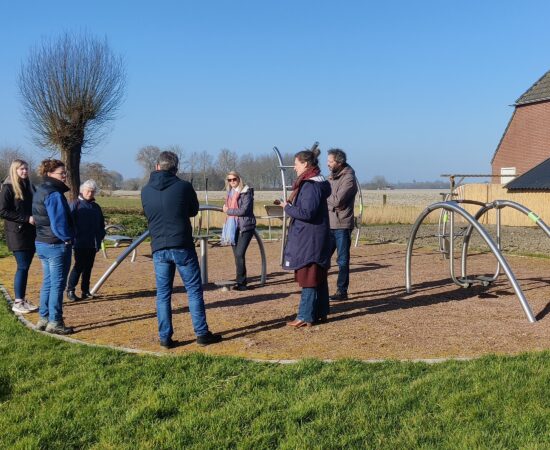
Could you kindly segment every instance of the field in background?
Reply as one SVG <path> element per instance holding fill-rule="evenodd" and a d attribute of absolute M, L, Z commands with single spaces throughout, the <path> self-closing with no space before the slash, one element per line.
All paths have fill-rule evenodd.
<path fill-rule="evenodd" d="M 413 223 L 422 210 L 428 205 L 441 199 L 440 190 L 387 190 L 381 191 L 363 190 L 363 201 L 364 205 L 363 224 L 408 224 Z M 116 191 L 109 197 L 98 197 L 98 203 L 109 212 L 123 213 L 128 212 L 141 212 L 141 205 L 139 197 L 139 191 Z M 273 201 L 281 197 L 281 191 L 255 191 L 255 212 L 260 225 L 268 226 L 268 220 L 259 218 L 266 216 L 265 205 L 272 205 Z M 225 191 L 213 191 L 208 193 L 208 203 L 214 205 L 221 206 L 225 195 Z M 221 227 L 225 217 L 221 214 L 214 212 L 209 214 L 211 227 Z M 199 190 L 198 195 L 201 204 L 206 203 L 206 194 Z M 439 215 L 433 214 L 427 218 L 426 222 L 437 222 Z M 356 214 L 359 215 L 359 201 L 357 198 L 356 207 Z M 278 225 L 276 219 L 272 225 Z"/>

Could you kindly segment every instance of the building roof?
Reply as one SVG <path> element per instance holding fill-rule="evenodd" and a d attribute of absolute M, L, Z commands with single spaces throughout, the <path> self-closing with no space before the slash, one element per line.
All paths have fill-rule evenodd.
<path fill-rule="evenodd" d="M 550 100 L 550 71 L 548 71 L 536 82 L 521 96 L 515 101 L 515 106 L 519 106 L 523 105 L 537 102 Z"/>
<path fill-rule="evenodd" d="M 550 191 L 550 157 L 536 166 L 505 185 L 508 190 L 546 190 Z"/>

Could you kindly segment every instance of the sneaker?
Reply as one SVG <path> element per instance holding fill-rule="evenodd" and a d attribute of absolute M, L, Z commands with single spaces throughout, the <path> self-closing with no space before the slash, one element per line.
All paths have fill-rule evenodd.
<path fill-rule="evenodd" d="M 24 300 L 18 300 L 13 303 L 12 307 L 12 311 L 18 314 L 25 314 L 31 312 L 26 308 Z"/>
<path fill-rule="evenodd" d="M 170 338 L 166 338 L 168 339 L 160 339 L 160 346 L 167 349 L 171 349 L 171 348 L 175 347 L 176 344 L 177 343 Z"/>
<path fill-rule="evenodd" d="M 331 296 L 330 295 L 330 300 L 333 301 L 341 301 L 349 299 L 347 293 L 343 293 L 339 291 L 337 291 L 335 295 Z"/>
<path fill-rule="evenodd" d="M 76 291 L 67 291 L 67 299 L 70 301 L 78 301 L 82 299 L 76 295 L 75 292 Z"/>
<path fill-rule="evenodd" d="M 237 287 L 236 285 L 235 290 L 240 291 L 247 291 L 248 289 L 248 287 L 246 285 L 242 284 L 237 284 Z"/>
<path fill-rule="evenodd" d="M 30 312 L 33 312 L 38 310 L 39 309 L 37 306 L 30 302 L 26 300 L 23 300 L 24 305 L 26 309 Z"/>
<path fill-rule="evenodd" d="M 46 328 L 48 323 L 48 319 L 44 317 L 40 317 L 38 322 L 37 323 L 34 327 L 34 329 L 40 331 L 44 331 Z"/>
<path fill-rule="evenodd" d="M 45 331 L 49 333 L 61 335 L 66 335 L 74 333 L 74 329 L 71 327 L 66 327 L 63 322 L 64 321 L 60 321 L 56 322 L 48 322 L 47 327 L 46 325 Z"/>
<path fill-rule="evenodd" d="M 204 346 L 216 343 L 218 343 L 222 340 L 222 336 L 217 334 L 213 334 L 209 331 L 208 333 L 204 335 L 198 336 L 197 337 L 196 341 L 198 345 Z"/>
<path fill-rule="evenodd" d="M 93 294 L 92 294 L 88 291 L 83 291 L 81 295 L 81 298 L 82 300 L 87 299 L 91 299 L 95 298 Z"/>

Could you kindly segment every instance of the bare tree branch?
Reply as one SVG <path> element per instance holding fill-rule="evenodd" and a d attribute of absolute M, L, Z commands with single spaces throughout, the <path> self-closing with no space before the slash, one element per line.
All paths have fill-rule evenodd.
<path fill-rule="evenodd" d="M 105 125 L 113 120 L 124 97 L 126 74 L 122 58 L 113 54 L 106 40 L 100 41 L 86 34 L 78 35 L 67 33 L 56 40 L 46 40 L 32 50 L 28 59 L 21 69 L 19 79 L 19 88 L 23 101 L 24 114 L 33 133 L 36 144 L 59 152 L 68 172 L 68 179 L 72 197 L 77 198 L 80 182 L 80 160 L 83 149 L 96 145 L 104 136 L 107 131 Z"/>

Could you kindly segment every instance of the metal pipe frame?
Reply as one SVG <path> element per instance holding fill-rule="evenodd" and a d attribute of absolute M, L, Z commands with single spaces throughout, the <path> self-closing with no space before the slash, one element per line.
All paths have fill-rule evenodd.
<path fill-rule="evenodd" d="M 119 265 L 130 254 L 150 235 L 149 230 L 147 230 L 139 237 L 119 255 L 113 263 L 100 278 L 96 283 L 91 290 L 92 295 L 97 293 L 101 287 Z M 262 239 L 259 233 L 255 230 L 254 234 L 259 247 L 261 259 L 261 271 L 260 284 L 261 286 L 265 285 L 267 276 L 267 266 L 265 250 Z M 199 210 L 223 212 L 221 207 L 210 205 L 200 205 Z"/>
<path fill-rule="evenodd" d="M 533 211 L 521 204 L 508 200 L 496 200 L 487 204 L 478 210 L 473 219 L 478 220 L 485 214 L 492 209 L 496 209 L 497 245 L 500 251 L 501 245 L 501 210 L 506 207 L 509 207 L 525 214 L 540 228 L 550 237 L 550 229 L 546 223 L 537 215 Z M 461 266 L 462 278 L 466 278 L 467 268 L 467 260 L 469 243 L 472 235 L 473 228 L 471 224 L 465 232 L 462 250 L 462 264 Z M 500 273 L 500 267 L 498 262 L 497 264 L 497 268 L 493 277 L 487 281 L 491 282 L 495 281 L 498 277 Z"/>
<path fill-rule="evenodd" d="M 487 244 L 502 267 L 512 286 L 528 319 L 532 323 L 537 321 L 508 263 L 489 234 L 472 215 L 462 208 L 454 201 L 448 202 L 437 202 L 427 207 L 418 217 L 411 231 L 406 251 L 406 265 L 405 269 L 406 287 L 406 292 L 411 293 L 412 289 L 411 274 L 412 251 L 417 232 L 424 219 L 433 211 L 440 209 L 459 214 L 477 231 Z"/>
<path fill-rule="evenodd" d="M 281 176 L 283 192 L 283 199 L 286 201 L 288 197 L 286 177 L 286 169 L 293 169 L 294 166 L 284 165 L 281 153 L 276 146 L 272 148 L 276 155 L 279 165 Z M 286 245 L 287 233 L 287 216 L 285 211 L 283 207 L 282 230 L 281 242 L 280 259 L 280 265 L 283 265 L 284 250 Z"/>
<path fill-rule="evenodd" d="M 358 247 L 358 244 L 361 232 L 362 225 L 363 219 L 363 209 L 364 211 L 363 196 L 361 186 L 359 180 L 355 176 L 355 181 L 358 187 L 359 199 L 360 204 L 359 205 L 359 213 L 357 227 L 357 234 L 356 232 L 354 247 Z"/>

